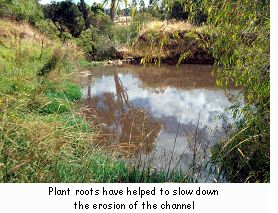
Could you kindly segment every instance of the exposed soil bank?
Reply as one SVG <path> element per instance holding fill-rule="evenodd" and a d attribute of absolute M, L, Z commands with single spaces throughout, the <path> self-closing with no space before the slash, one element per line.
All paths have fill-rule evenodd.
<path fill-rule="evenodd" d="M 161 62 L 167 64 L 175 64 L 179 63 L 190 64 L 214 64 L 214 58 L 210 53 L 209 40 L 209 36 L 206 32 L 204 27 L 200 27 L 194 26 L 186 22 L 151 22 L 140 32 L 132 48 L 128 50 L 120 51 L 120 54 L 126 59 L 130 59 L 134 63 L 146 62 L 151 63 Z"/>

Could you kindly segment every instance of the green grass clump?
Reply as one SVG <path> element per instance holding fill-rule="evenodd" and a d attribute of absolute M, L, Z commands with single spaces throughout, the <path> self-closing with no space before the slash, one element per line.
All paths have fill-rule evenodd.
<path fill-rule="evenodd" d="M 72 102 L 76 101 L 81 99 L 82 94 L 81 90 L 79 86 L 72 83 L 64 83 L 64 88 L 60 91 L 55 91 L 56 89 L 54 85 L 50 86 L 51 87 L 48 92 L 47 90 L 46 96 L 48 99 L 47 103 L 41 107 L 40 112 L 43 113 L 47 114 L 58 113 L 62 113 L 69 112 L 72 107 Z"/>
<path fill-rule="evenodd" d="M 49 102 L 40 109 L 39 112 L 45 114 L 62 113 L 68 112 L 70 109 L 70 104 L 67 104 L 64 99 L 59 98 L 55 98 L 49 97 Z"/>
<path fill-rule="evenodd" d="M 64 94 L 66 98 L 70 101 L 73 101 L 81 99 L 82 95 L 82 93 L 79 86 L 75 84 L 70 83 L 66 83 L 68 84 L 65 84 L 65 89 Z"/>

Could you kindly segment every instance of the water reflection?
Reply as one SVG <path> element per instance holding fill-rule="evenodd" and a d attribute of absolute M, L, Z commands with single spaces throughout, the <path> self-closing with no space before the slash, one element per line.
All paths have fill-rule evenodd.
<path fill-rule="evenodd" d="M 126 156 L 134 156 L 130 159 L 139 159 L 145 162 L 152 162 L 152 165 L 157 168 L 165 168 L 169 166 L 173 168 L 179 167 L 183 169 L 189 166 L 188 161 L 193 158 L 192 153 L 205 148 L 225 134 L 223 130 L 229 121 L 229 117 L 224 120 L 215 118 L 230 106 L 230 101 L 222 90 L 216 89 L 214 80 L 211 75 L 211 67 L 204 65 L 183 65 L 178 70 L 174 67 L 169 66 L 155 67 L 152 66 L 148 67 L 126 65 L 118 67 L 113 66 L 109 67 L 97 67 L 92 70 L 92 75 L 87 75 L 84 79 L 84 105 L 87 117 L 92 117 L 96 123 L 102 126 L 103 131 L 101 144 L 111 150 L 118 150 Z M 198 126 L 198 133 L 196 137 L 196 126 Z"/>
<path fill-rule="evenodd" d="M 155 142 L 162 127 L 162 125 L 159 121 L 148 116 L 147 111 L 142 107 L 136 107 L 130 104 L 128 94 L 118 74 L 114 73 L 109 79 L 109 84 L 112 80 L 114 88 L 112 92 L 108 90 L 99 90 L 101 93 L 95 93 L 92 91 L 98 91 L 97 87 L 92 89 L 92 76 L 88 77 L 89 82 L 87 82 L 88 88 L 87 86 L 86 96 L 84 103 L 86 107 L 85 113 L 87 117 L 93 116 L 95 122 L 102 125 L 102 133 L 99 142 L 100 146 L 104 146 L 112 151 L 116 149 L 118 153 L 121 152 L 127 156 L 134 155 L 132 156 L 137 156 L 142 153 L 146 154 L 152 151 Z"/>

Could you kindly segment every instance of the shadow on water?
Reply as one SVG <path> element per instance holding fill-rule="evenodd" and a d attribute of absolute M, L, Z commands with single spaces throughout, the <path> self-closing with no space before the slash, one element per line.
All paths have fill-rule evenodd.
<path fill-rule="evenodd" d="M 228 116 L 216 119 L 221 114 L 231 105 L 230 100 L 225 92 L 216 88 L 214 79 L 211 74 L 211 67 L 206 65 L 183 65 L 178 69 L 172 66 L 163 66 L 159 67 L 149 66 L 145 67 L 130 65 L 112 66 L 95 67 L 92 71 L 83 72 L 82 82 L 83 88 L 83 105 L 82 110 L 86 117 L 101 127 L 102 131 L 98 140 L 98 146 L 102 147 L 117 157 L 125 159 L 129 164 L 146 166 L 155 170 L 165 170 L 170 176 L 174 170 L 181 170 L 200 182 L 215 181 L 214 168 L 209 162 L 209 148 L 219 140 L 225 136 L 230 120 Z M 235 95 L 237 91 L 231 91 L 229 97 Z"/>

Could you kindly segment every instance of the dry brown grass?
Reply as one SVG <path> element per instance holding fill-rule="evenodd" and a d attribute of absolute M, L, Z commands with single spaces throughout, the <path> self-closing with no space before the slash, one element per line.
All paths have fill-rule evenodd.
<path fill-rule="evenodd" d="M 128 57 L 131 55 L 135 58 L 142 58 L 141 63 L 146 63 L 150 62 L 159 63 L 163 60 L 167 63 L 175 64 L 176 63 L 213 63 L 213 59 L 208 51 L 208 47 L 207 42 L 209 38 L 206 32 L 207 26 L 196 26 L 188 22 L 182 21 L 170 20 L 172 21 L 154 21 L 149 23 L 142 29 L 137 38 L 133 47 L 132 53 L 126 51 L 124 55 Z"/>
<path fill-rule="evenodd" d="M 192 31 L 192 30 L 196 31 L 200 31 L 204 29 L 204 27 L 198 27 L 191 24 L 190 22 L 186 21 L 181 21 L 172 20 L 168 21 L 154 21 L 150 22 L 141 30 L 140 35 L 144 34 L 147 32 L 154 31 L 158 31 L 168 33 L 181 32 Z"/>
<path fill-rule="evenodd" d="M 35 29 L 27 23 L 20 23 L 13 21 L 0 20 L 0 32 L 5 32 L 5 37 L 10 38 L 8 37 L 20 36 L 21 39 L 28 40 L 31 42 L 35 42 L 33 41 L 39 42 L 43 39 L 46 43 L 53 42 L 43 35 L 37 30 Z"/>

